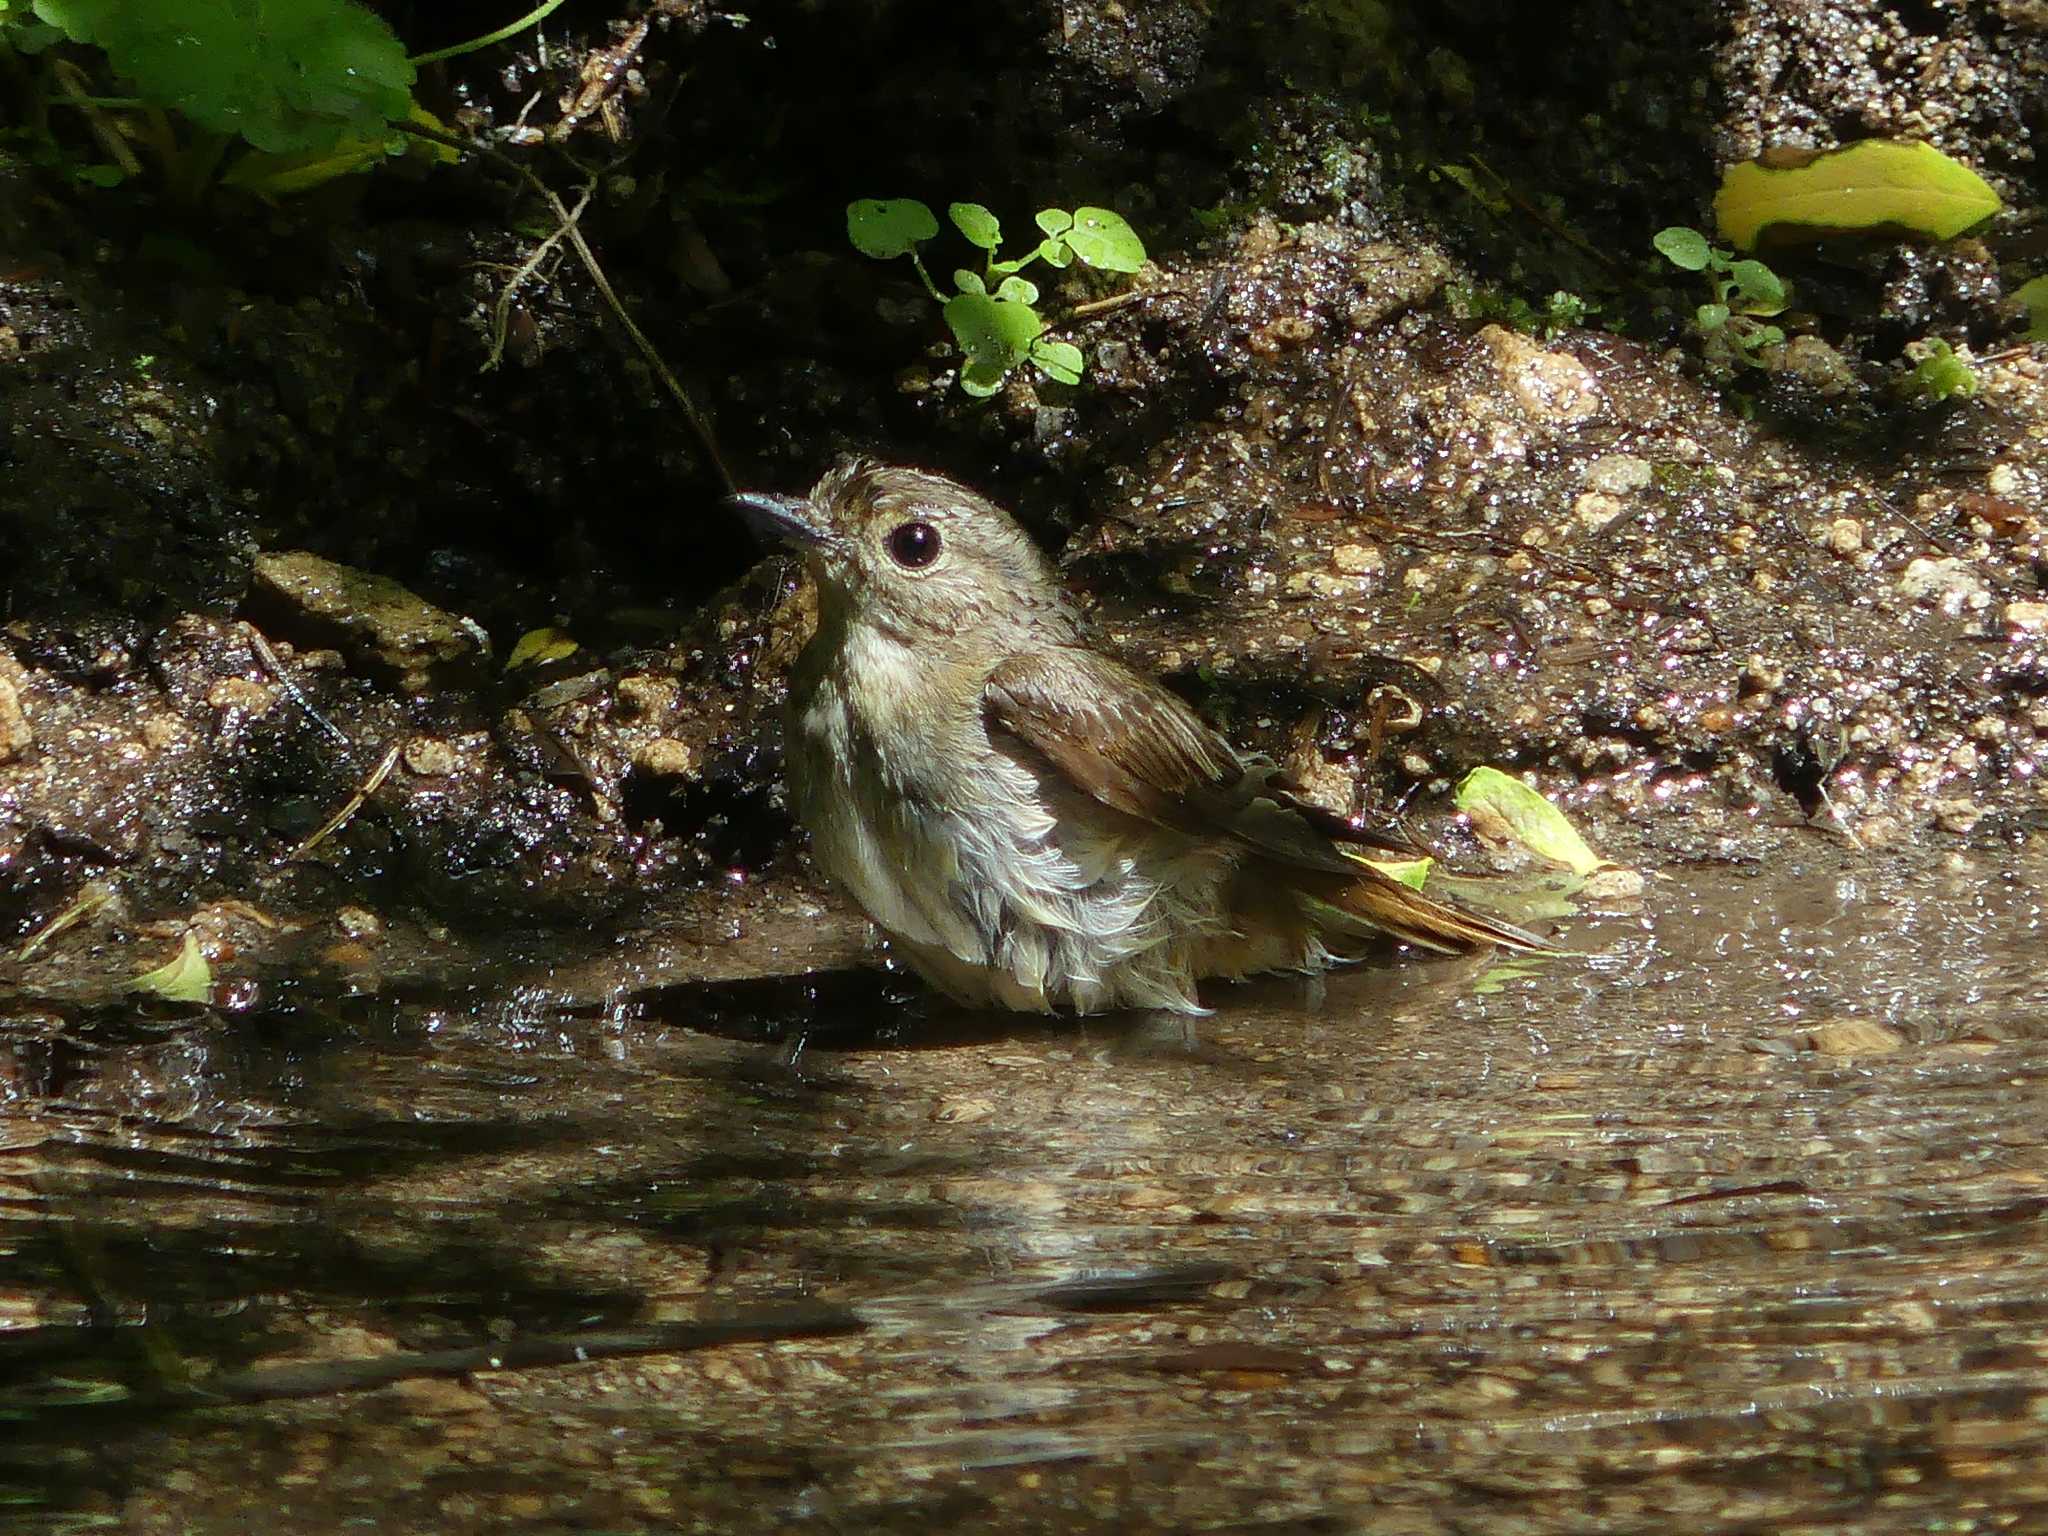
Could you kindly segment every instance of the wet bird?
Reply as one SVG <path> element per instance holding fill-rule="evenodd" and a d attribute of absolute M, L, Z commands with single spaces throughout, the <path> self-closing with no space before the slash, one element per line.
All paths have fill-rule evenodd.
<path fill-rule="evenodd" d="M 1355 957 L 1381 935 L 1434 951 L 1550 947 L 1526 931 L 1414 890 L 1363 862 L 1389 844 L 1298 797 L 1269 760 L 1241 753 L 1164 687 L 1091 649 L 1048 561 L 1006 511 L 957 482 L 911 469 L 850 460 L 827 473 L 806 498 L 744 494 L 734 504 L 760 532 L 798 547 L 818 583 L 819 625 L 793 670 L 786 747 L 788 788 L 819 863 L 886 935 L 893 950 L 935 987 L 968 1006 L 1087 1013 L 1130 1006 L 1200 1013 L 1196 982 L 1272 971 L 1314 972 Z"/>

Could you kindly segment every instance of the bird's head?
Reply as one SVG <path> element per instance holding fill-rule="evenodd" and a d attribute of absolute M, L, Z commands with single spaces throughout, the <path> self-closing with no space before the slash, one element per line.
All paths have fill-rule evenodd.
<path fill-rule="evenodd" d="M 838 464 L 803 498 L 747 493 L 732 501 L 758 532 L 798 548 L 818 580 L 824 615 L 873 625 L 907 644 L 992 643 L 1002 649 L 1017 649 L 1027 637 L 1061 642 L 1072 637 L 1074 624 L 1048 561 L 1008 513 L 969 488 L 937 475 L 855 459 Z"/>

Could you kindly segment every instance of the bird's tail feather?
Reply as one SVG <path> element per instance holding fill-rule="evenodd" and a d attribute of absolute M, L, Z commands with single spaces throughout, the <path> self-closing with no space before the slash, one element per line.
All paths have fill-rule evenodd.
<path fill-rule="evenodd" d="M 1301 893 L 1308 916 L 1327 934 L 1360 937 L 1382 934 L 1417 947 L 1443 953 L 1462 953 L 1492 945 L 1519 951 L 1553 951 L 1558 946 L 1517 926 L 1441 898 L 1429 896 L 1375 870 L 1363 867 L 1356 877 L 1323 880 Z"/>

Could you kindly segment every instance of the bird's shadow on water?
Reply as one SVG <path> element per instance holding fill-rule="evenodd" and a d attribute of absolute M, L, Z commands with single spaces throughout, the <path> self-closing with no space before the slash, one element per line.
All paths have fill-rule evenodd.
<path fill-rule="evenodd" d="M 623 1326 L 645 1317 L 649 1298 L 561 1258 L 537 1232 L 628 1225 L 695 1247 L 734 1243 L 787 1226 L 820 1228 L 819 1259 L 833 1263 L 829 1232 L 850 1216 L 804 1193 L 787 1156 L 746 1159 L 766 1097 L 781 1146 L 804 1146 L 822 1115 L 843 1113 L 851 1083 L 818 1089 L 728 1052 L 692 1058 L 676 1070 L 697 1076 L 684 1157 L 607 1182 L 512 1180 L 500 1189 L 419 1194 L 449 1167 L 469 1162 L 573 1168 L 589 1147 L 620 1136 L 615 1109 L 530 1105 L 526 1095 L 553 1072 L 507 1024 L 495 1042 L 488 1024 L 457 1074 L 430 1060 L 447 1025 L 431 1008 L 303 997 L 263 1013 L 154 1015 L 131 1006 L 0 1021 L 13 1137 L 0 1145 L 0 1241 L 9 1311 L 35 1320 L 0 1333 L 0 1505 L 30 1515 L 122 1499 L 130 1485 L 119 1445 L 179 1415 L 172 1388 L 241 1374 L 263 1361 L 335 1358 L 370 1344 L 329 1335 L 337 1318 L 374 1336 L 372 1348 L 427 1352 L 521 1336 Z M 666 1179 L 707 1195 L 679 1213 L 653 1187 Z M 404 1091 L 413 1084 L 443 1091 L 452 1076 L 461 1090 L 435 1107 Z M 767 1194 L 741 1172 L 776 1178 Z"/>
<path fill-rule="evenodd" d="M 637 998 L 624 1025 L 525 1004 L 500 1016 L 477 994 L 448 999 L 336 999 L 301 990 L 264 1011 L 155 1013 L 132 1005 L 0 1021 L 14 1111 L 40 1135 L 0 1144 L 0 1234 L 8 1298 L 36 1321 L 0 1334 L 0 1500 L 25 1512 L 117 1507 L 136 1485 L 127 1447 L 192 1421 L 183 1385 L 261 1376 L 278 1362 L 347 1365 L 365 1349 L 428 1353 L 524 1338 L 640 1325 L 650 1298 L 577 1262 L 546 1233 L 630 1229 L 674 1262 L 707 1270 L 712 1311 L 774 1302 L 777 1294 L 721 1289 L 718 1255 L 774 1248 L 788 1260 L 773 1273 L 838 1275 L 868 1290 L 968 1287 L 988 1247 L 974 1215 L 925 1195 L 930 1176 L 989 1173 L 990 1150 L 943 1143 L 906 1150 L 842 1132 L 865 1121 L 861 1100 L 890 1090 L 844 1068 L 850 1054 L 1087 1041 L 1097 1050 L 1183 1050 L 1184 1021 L 1137 1014 L 1079 1021 L 955 1010 L 886 973 L 850 971 L 789 980 L 671 988 Z M 666 1112 L 622 1127 L 614 1096 L 585 1091 L 607 1027 L 623 1027 L 626 1064 Z M 450 1170 L 473 1163 L 520 1169 L 519 1177 L 450 1187 Z M 589 1178 L 591 1148 L 621 1142 L 628 1155 Z M 1029 1138 L 995 1154 L 1029 1160 Z"/>
<path fill-rule="evenodd" d="M 1015 1044 L 1030 1047 L 1079 1048 L 1120 1059 L 1161 1057 L 1222 1063 L 1232 1058 L 1204 1027 L 1212 1017 L 1159 1009 L 1127 1009 L 1082 1016 L 1066 1013 L 1026 1013 L 958 1005 L 899 974 L 872 969 L 848 969 L 797 976 L 668 986 L 638 994 L 633 1001 L 639 1012 L 704 1034 L 767 1048 L 758 1064 L 762 1071 L 781 1070 L 812 1078 L 827 1072 L 832 1057 L 853 1054 L 963 1050 Z M 1218 998 L 1224 1009 L 1240 999 L 1226 994 Z M 1312 982 L 1293 983 L 1306 994 Z"/>

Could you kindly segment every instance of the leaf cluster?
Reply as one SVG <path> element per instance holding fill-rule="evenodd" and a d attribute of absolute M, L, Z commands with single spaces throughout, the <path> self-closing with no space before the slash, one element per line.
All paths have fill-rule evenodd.
<path fill-rule="evenodd" d="M 138 95 L 150 105 L 176 111 L 204 130 L 242 138 L 261 152 L 292 154 L 330 148 L 345 135 L 374 133 L 411 112 L 414 69 L 392 29 L 356 0 L 33 0 L 26 13 L 47 30 L 23 38 L 32 46 L 55 35 L 103 49 L 114 72 L 132 81 Z M 11 27 L 26 18 L 19 0 L 12 0 L 1 19 Z"/>
<path fill-rule="evenodd" d="M 1497 289 L 1464 284 L 1448 284 L 1445 299 L 1453 315 L 1460 320 L 1499 323 L 1522 333 L 1550 340 L 1567 330 L 1584 326 L 1601 311 L 1602 306 L 1568 290 L 1554 290 L 1539 307 L 1517 295 L 1504 294 Z"/>
<path fill-rule="evenodd" d="M 1737 258 L 1732 252 L 1713 245 L 1702 232 L 1688 227 L 1676 226 L 1663 229 L 1653 239 L 1654 247 L 1678 269 L 1706 274 L 1714 297 L 1695 310 L 1694 329 L 1712 348 L 1738 362 L 1761 367 L 1760 351 L 1785 340 L 1783 329 L 1763 321 L 1784 311 L 1789 301 L 1787 284 L 1763 262 L 1750 258 Z"/>
<path fill-rule="evenodd" d="M 855 249 L 878 261 L 907 256 L 936 303 L 965 359 L 958 378 L 963 392 L 980 397 L 994 394 L 1011 371 L 1027 361 L 1058 383 L 1078 383 L 1086 361 L 1074 343 L 1047 337 L 1047 323 L 1037 309 L 1041 290 L 1020 272 L 1038 260 L 1058 270 L 1078 261 L 1084 266 L 1119 273 L 1137 272 L 1147 258 L 1143 243 L 1125 220 L 1111 210 L 1091 207 L 1041 210 L 1034 218 L 1041 239 L 1021 256 L 1001 260 L 1002 230 L 996 215 L 978 203 L 954 202 L 948 208 L 949 221 L 968 243 L 984 253 L 981 270 L 955 269 L 951 294 L 941 291 L 926 268 L 918 247 L 939 235 L 939 223 L 929 207 L 916 199 L 861 199 L 847 207 L 847 234 Z"/>
<path fill-rule="evenodd" d="M 1915 360 L 1915 368 L 1899 384 L 1899 390 L 1907 399 L 1939 401 L 1974 396 L 1980 387 L 1976 372 L 1967 361 L 1957 355 L 1950 344 L 1936 337 L 1908 344 L 1907 355 Z"/>

